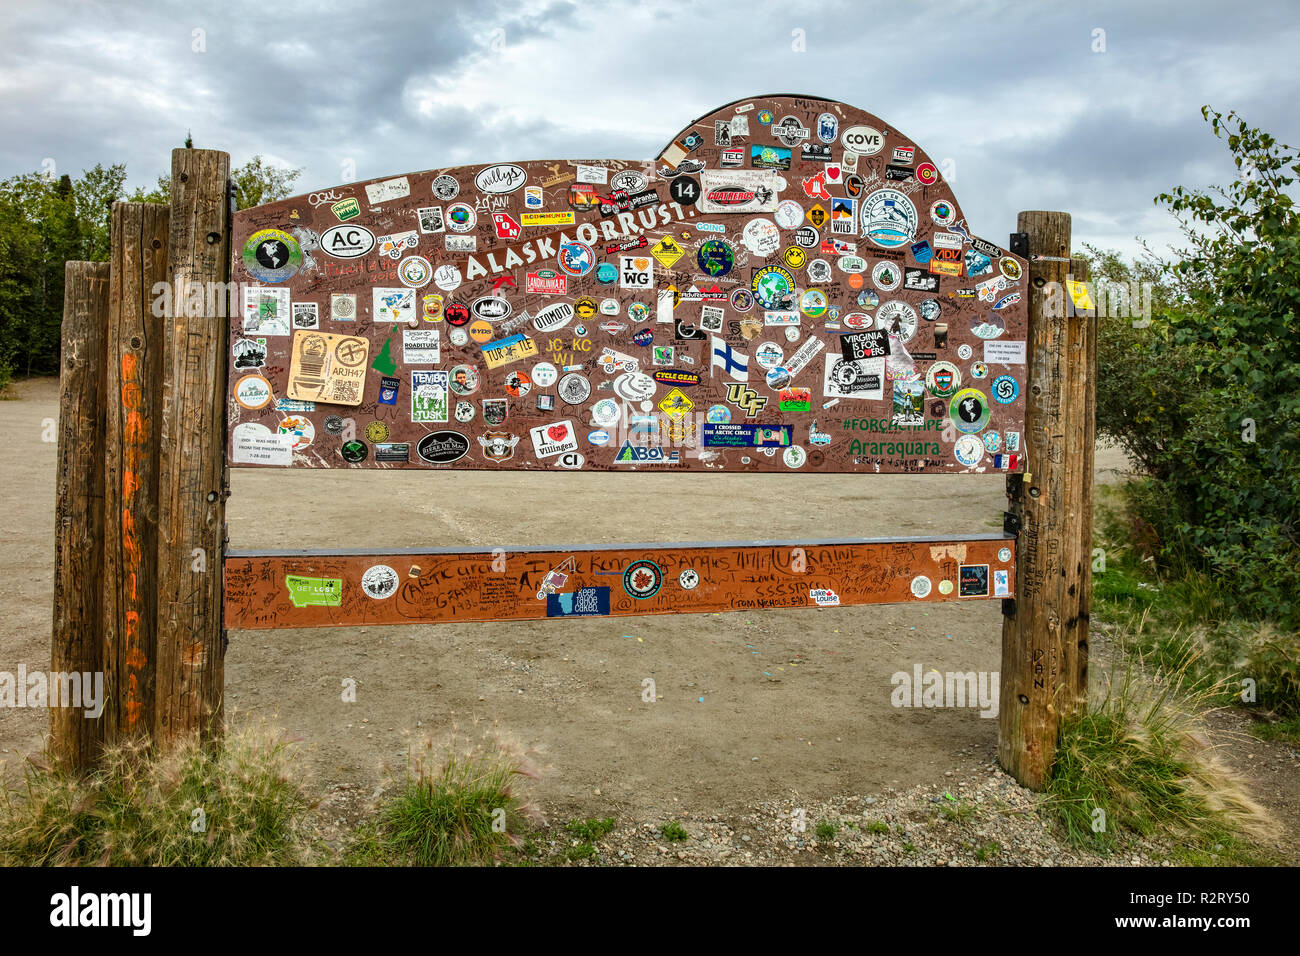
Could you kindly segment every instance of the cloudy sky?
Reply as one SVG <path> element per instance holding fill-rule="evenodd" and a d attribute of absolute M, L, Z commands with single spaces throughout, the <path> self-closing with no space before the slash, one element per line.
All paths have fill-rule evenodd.
<path fill-rule="evenodd" d="M 861 2 L 728 0 L 700 3 L 532 0 L 411 3 L 117 2 L 4 1 L 0 23 L 0 177 L 52 167 L 74 175 L 97 162 L 126 162 L 130 185 L 152 185 L 190 129 L 197 146 L 227 149 L 237 166 L 255 154 L 303 169 L 300 190 L 466 162 L 544 158 L 648 158 L 692 119 L 730 101 L 764 92 L 803 93 L 842 100 L 881 116 L 942 161 L 975 232 L 1004 243 L 1020 209 L 1063 209 L 1074 214 L 1074 239 L 1135 253 L 1139 234 L 1160 247 L 1178 238 L 1171 219 L 1151 199 L 1173 185 L 1204 186 L 1234 176 L 1228 153 L 1200 118 L 1201 105 L 1236 111 L 1286 142 L 1300 142 L 1299 2 L 1197 3 L 968 0 Z"/>

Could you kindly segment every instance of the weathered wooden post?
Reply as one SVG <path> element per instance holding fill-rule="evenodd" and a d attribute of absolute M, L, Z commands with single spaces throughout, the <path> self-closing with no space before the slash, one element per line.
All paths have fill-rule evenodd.
<path fill-rule="evenodd" d="M 108 262 L 70 262 L 66 263 L 64 313 L 61 332 L 60 404 L 56 485 L 55 568 L 51 673 L 79 673 L 84 698 L 86 677 L 103 671 L 102 651 L 101 580 L 103 558 L 106 367 L 110 270 Z M 50 708 L 50 754 L 67 768 L 78 771 L 90 766 L 103 739 L 101 720 L 87 718 L 85 708 L 63 705 Z"/>
<path fill-rule="evenodd" d="M 224 632 L 222 626 L 222 584 L 227 486 L 225 467 L 226 408 L 225 404 L 229 255 L 229 154 L 214 150 L 174 149 L 172 156 L 170 258 L 168 269 L 173 307 L 165 322 L 161 396 L 161 452 L 159 481 L 157 698 L 156 739 L 164 747 L 187 734 L 219 734 L 224 680 Z"/>
<path fill-rule="evenodd" d="M 111 741 L 127 735 L 148 735 L 152 730 L 156 619 L 158 426 L 162 348 L 162 319 L 153 314 L 153 287 L 166 279 L 169 208 L 149 203 L 115 203 L 112 210 L 110 298 L 107 357 L 107 374 L 103 596 L 105 685 L 108 703 L 104 713 L 105 735 Z"/>
<path fill-rule="evenodd" d="M 1018 231 L 1028 235 L 1029 283 L 1028 371 L 1025 434 L 1028 475 L 1008 478 L 1009 509 L 1020 529 L 1017 544 L 1017 598 L 1004 620 L 999 721 L 999 761 L 1024 786 L 1042 790 L 1050 778 L 1061 718 L 1087 705 L 1087 601 L 1090 564 L 1091 486 L 1092 455 L 1089 423 L 1089 390 L 1096 356 L 1087 319 L 1072 314 L 1065 282 L 1070 266 L 1070 215 L 1061 212 L 1031 211 L 1018 214 Z"/>

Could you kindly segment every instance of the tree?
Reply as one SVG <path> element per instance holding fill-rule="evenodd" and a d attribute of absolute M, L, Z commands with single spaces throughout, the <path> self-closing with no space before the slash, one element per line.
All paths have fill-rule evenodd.
<path fill-rule="evenodd" d="M 1176 188 L 1155 198 L 1177 218 L 1187 245 L 1159 270 L 1167 292 L 1164 307 L 1140 337 L 1106 325 L 1099 340 L 1098 429 L 1118 438 L 1147 468 L 1151 480 L 1132 497 L 1135 512 L 1156 534 L 1160 561 L 1186 564 L 1213 576 L 1217 585 L 1234 594 L 1243 610 L 1300 623 L 1300 428 L 1300 219 L 1288 191 L 1300 176 L 1300 158 L 1295 149 L 1248 125 L 1233 112 L 1226 116 L 1205 106 L 1202 113 L 1217 137 L 1225 138 L 1240 175 L 1230 184 L 1205 190 Z"/>

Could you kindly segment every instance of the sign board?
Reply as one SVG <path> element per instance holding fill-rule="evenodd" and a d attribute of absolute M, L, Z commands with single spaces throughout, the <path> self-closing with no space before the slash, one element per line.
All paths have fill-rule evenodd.
<path fill-rule="evenodd" d="M 1023 471 L 1027 261 L 973 234 L 938 166 L 912 140 L 877 117 L 834 101 L 777 95 L 730 104 L 688 125 L 652 160 L 498 162 L 426 171 L 333 187 L 236 213 L 232 278 L 239 284 L 230 344 L 230 460 L 235 465 L 270 467 L 879 473 Z"/>

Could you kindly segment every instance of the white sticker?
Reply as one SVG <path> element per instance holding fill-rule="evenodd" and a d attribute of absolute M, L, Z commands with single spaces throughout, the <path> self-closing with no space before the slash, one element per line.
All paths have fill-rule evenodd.
<path fill-rule="evenodd" d="M 234 427 L 232 439 L 233 461 L 240 463 L 283 466 L 292 466 L 292 450 L 294 441 L 291 435 L 273 433 L 263 425 L 256 423 L 244 423 Z"/>
<path fill-rule="evenodd" d="M 985 364 L 1026 365 L 1026 341 L 994 340 L 984 340 L 984 360 Z"/>
<path fill-rule="evenodd" d="M 365 188 L 368 199 L 371 205 L 377 205 L 390 200 L 404 198 L 410 195 L 409 183 L 406 177 L 399 177 L 378 183 L 368 184 Z"/>

